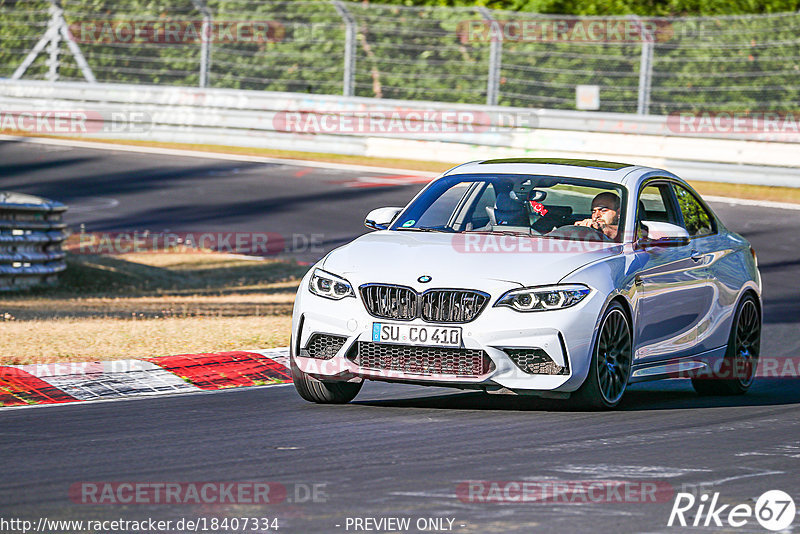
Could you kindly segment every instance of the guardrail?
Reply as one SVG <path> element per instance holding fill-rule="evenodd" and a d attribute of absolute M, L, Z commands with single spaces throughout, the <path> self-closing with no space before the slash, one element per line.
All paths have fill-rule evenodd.
<path fill-rule="evenodd" d="M 0 80 L 0 128 L 32 126 L 30 133 L 76 135 L 102 139 L 124 139 L 278 149 L 368 156 L 458 162 L 483 158 L 518 156 L 592 158 L 623 161 L 671 169 L 687 179 L 765 185 L 800 187 L 800 132 L 747 129 L 737 132 L 707 130 L 682 131 L 675 117 L 490 106 L 240 90 L 11 80 Z M 76 113 L 79 130 L 71 131 L 72 122 L 66 121 L 66 131 L 42 131 L 31 113 Z M 387 118 L 384 132 L 367 121 L 365 128 L 341 125 L 339 120 L 379 114 Z M 388 126 L 393 113 L 407 124 L 398 130 Z"/>
<path fill-rule="evenodd" d="M 66 237 L 66 225 L 61 218 L 67 207 L 61 203 L 29 195 L 9 192 L 0 192 L 0 291 L 15 290 L 40 285 L 51 285 L 57 282 L 58 274 L 66 269 L 65 254 L 62 250 L 62 244 Z"/>

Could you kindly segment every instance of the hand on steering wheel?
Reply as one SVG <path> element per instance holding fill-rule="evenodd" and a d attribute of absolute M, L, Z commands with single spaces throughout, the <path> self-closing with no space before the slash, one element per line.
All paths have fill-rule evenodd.
<path fill-rule="evenodd" d="M 592 241 L 611 241 L 611 239 L 602 231 L 592 226 L 585 226 L 575 224 L 577 225 L 568 225 L 562 226 L 544 235 L 569 239 Z"/>
<path fill-rule="evenodd" d="M 576 222 L 575 226 L 584 228 L 588 228 L 596 231 L 602 234 L 606 239 L 610 239 L 608 235 L 605 232 L 605 228 L 608 226 L 604 220 L 583 219 L 585 220 Z"/>

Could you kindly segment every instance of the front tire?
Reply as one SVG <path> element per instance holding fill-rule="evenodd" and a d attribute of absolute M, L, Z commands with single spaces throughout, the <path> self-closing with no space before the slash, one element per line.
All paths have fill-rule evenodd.
<path fill-rule="evenodd" d="M 578 406 L 593 409 L 611 409 L 619 404 L 626 389 L 630 374 L 632 361 L 632 340 L 631 325 L 623 308 L 618 302 L 613 302 L 604 313 L 593 349 L 589 372 L 585 382 L 571 397 Z"/>
<path fill-rule="evenodd" d="M 294 361 L 294 357 L 290 355 L 290 365 L 291 373 L 294 385 L 299 395 L 306 401 L 322 404 L 346 404 L 355 398 L 363 385 L 363 381 L 356 383 L 350 382 L 332 381 L 328 382 L 317 379 L 300 370 Z"/>
<path fill-rule="evenodd" d="M 726 355 L 720 370 L 715 376 L 692 378 L 692 384 L 696 392 L 700 395 L 740 395 L 746 393 L 754 379 L 756 372 L 760 350 L 761 319 L 755 299 L 751 294 L 747 294 L 742 300 L 735 315 L 729 340 Z"/>

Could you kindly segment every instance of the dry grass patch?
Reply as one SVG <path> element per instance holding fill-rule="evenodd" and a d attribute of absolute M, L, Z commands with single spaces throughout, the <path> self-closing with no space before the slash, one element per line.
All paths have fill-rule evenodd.
<path fill-rule="evenodd" d="M 184 253 L 180 254 L 146 254 L 118 256 L 69 256 L 67 270 L 57 288 L 40 288 L 13 295 L 3 295 L 0 304 L 0 344 L 3 348 L 0 364 L 101 360 L 239 349 L 269 348 L 288 344 L 291 310 L 299 280 L 309 267 L 290 262 L 275 260 L 250 260 L 219 254 Z"/>
<path fill-rule="evenodd" d="M 800 204 L 800 188 L 758 186 L 754 185 L 722 183 L 713 182 L 691 181 L 691 185 L 702 195 L 711 195 L 745 199 L 775 201 L 780 202 L 796 203 Z"/>

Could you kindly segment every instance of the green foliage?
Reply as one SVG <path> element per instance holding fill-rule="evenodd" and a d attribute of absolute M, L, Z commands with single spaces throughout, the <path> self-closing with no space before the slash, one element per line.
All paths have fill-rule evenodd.
<path fill-rule="evenodd" d="M 800 0 L 769 0 L 765 1 L 747 0 L 669 0 L 663 1 L 651 0 L 560 0 L 381 0 L 381 4 L 393 4 L 407 6 L 471 7 L 477 5 L 494 9 L 554 14 L 609 16 L 634 14 L 642 16 L 704 16 L 773 13 L 796 11 L 800 8 Z"/>
<path fill-rule="evenodd" d="M 7 0 L 0 0 L 0 77 L 10 77 L 27 52 L 34 46 L 46 29 L 49 17 L 47 11 L 48 3 L 44 0 L 30 0 L 23 5 Z M 47 70 L 44 59 L 41 55 L 39 58 L 28 70 L 32 77 L 43 75 Z"/>
<path fill-rule="evenodd" d="M 643 16 L 714 15 L 710 18 L 656 19 L 658 30 L 653 47 L 653 72 L 650 113 L 657 114 L 699 109 L 740 110 L 781 110 L 793 108 L 800 99 L 800 13 L 723 18 L 731 13 L 772 13 L 798 10 L 800 0 L 709 0 L 589 0 L 483 0 L 477 4 L 504 10 L 492 12 L 497 21 L 546 25 L 555 21 L 549 13 L 609 16 L 631 14 Z M 485 104 L 491 39 L 470 37 L 465 28 L 486 26 L 473 2 L 458 0 L 389 0 L 384 4 L 347 2 L 357 26 L 355 84 L 356 96 Z M 346 26 L 330 1 L 206 0 L 214 22 L 269 21 L 274 31 L 270 40 L 211 42 L 209 83 L 210 87 L 326 94 L 342 94 Z M 601 111 L 636 112 L 642 39 L 583 40 L 549 35 L 545 38 L 503 39 L 499 77 L 499 104 L 509 106 L 575 109 L 575 86 L 581 84 L 600 85 Z M 201 46 L 198 41 L 164 42 L 119 42 L 90 36 L 77 42 L 99 81 L 113 83 L 154 84 L 196 87 L 200 82 Z M 204 18 L 191 0 L 62 0 L 66 20 L 76 32 L 84 25 L 137 21 L 182 22 L 199 25 Z M 0 0 L 0 77 L 9 77 L 47 29 L 49 1 L 43 0 Z M 84 80 L 74 59 L 62 41 L 59 80 Z M 26 79 L 46 79 L 48 56 L 46 49 L 25 73 Z M 629 18 L 605 19 L 610 26 L 628 24 Z"/>
<path fill-rule="evenodd" d="M 690 236 L 703 235 L 713 233 L 713 228 L 710 215 L 703 207 L 685 188 L 676 186 L 675 191 L 680 208 L 683 215 L 686 228 Z"/>

